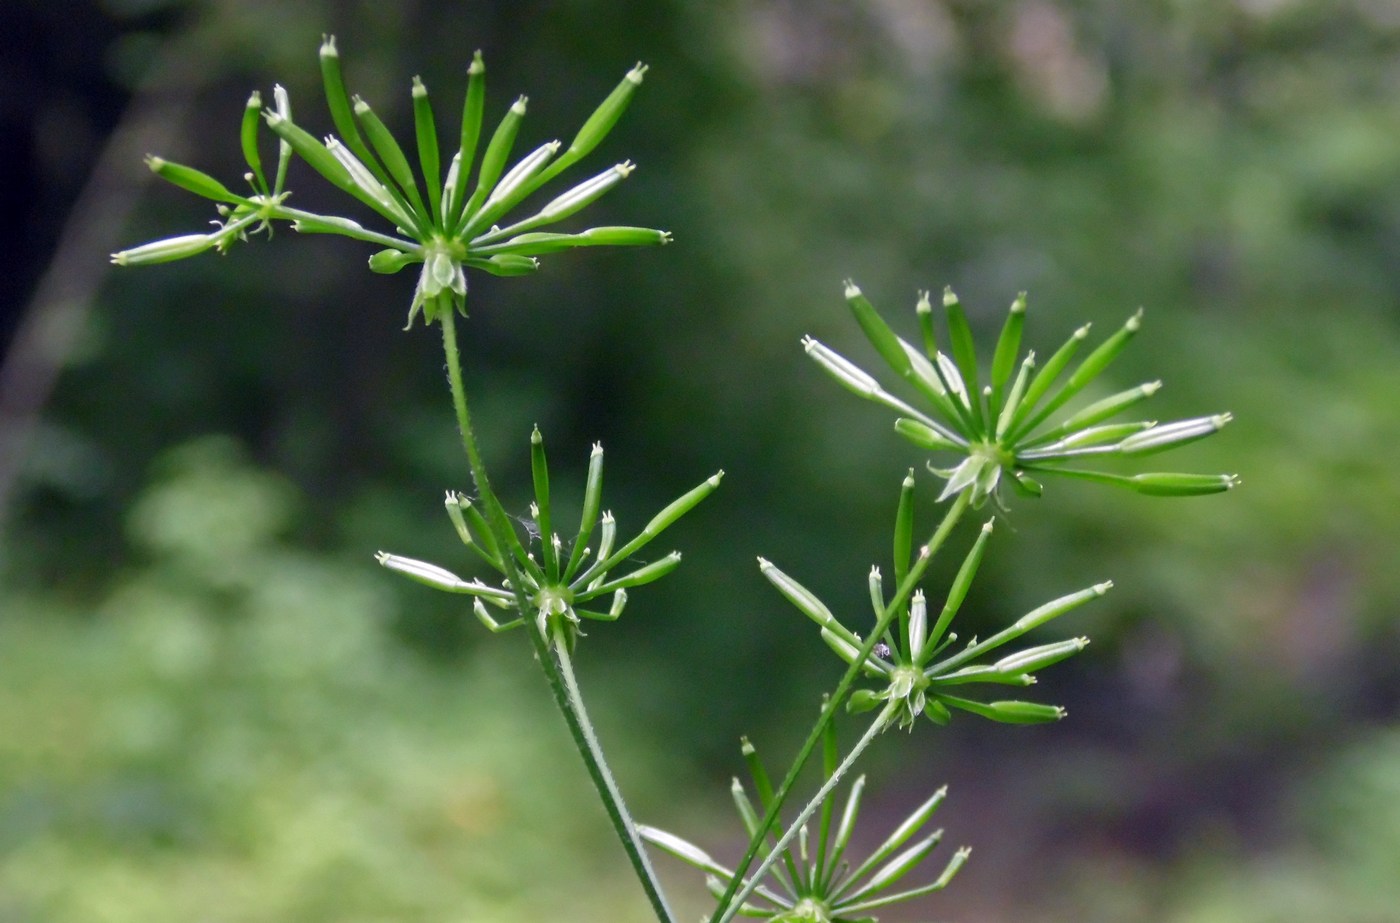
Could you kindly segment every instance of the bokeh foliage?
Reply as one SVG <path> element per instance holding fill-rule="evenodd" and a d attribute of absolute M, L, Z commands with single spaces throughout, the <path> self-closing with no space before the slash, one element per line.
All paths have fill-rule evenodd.
<path fill-rule="evenodd" d="M 1240 471 L 1246 487 L 1222 499 L 1170 504 L 1065 489 L 1019 507 L 995 541 L 968 609 L 994 623 L 1069 589 L 1111 576 L 1119 588 L 1075 627 L 1096 643 L 1056 684 L 1069 721 L 1035 738 L 956 729 L 922 745 L 911 790 L 952 782 L 946 824 L 978 848 L 938 916 L 1007 917 L 1029 903 L 1043 919 L 1296 919 L 1378 922 L 1392 906 L 1396 818 L 1400 494 L 1389 451 L 1400 442 L 1400 57 L 1400 17 L 1379 0 L 1242 0 L 1226 3 L 783 2 L 266 4 L 210 1 L 105 8 L 124 34 L 107 59 L 114 80 L 163 65 L 197 104 L 171 156 L 230 179 L 238 174 L 237 124 L 248 89 L 287 84 L 300 122 L 325 128 L 314 57 L 321 32 L 336 32 L 350 79 L 394 125 L 406 126 L 409 77 L 453 99 L 473 48 L 484 48 L 493 102 L 531 95 L 523 135 L 576 121 L 638 57 L 652 66 L 641 94 L 596 163 L 632 156 L 641 169 L 597 208 L 674 231 L 677 243 L 657 252 L 567 255 L 530 280 L 474 279 L 463 343 L 483 438 L 506 503 L 528 504 L 527 434 L 536 422 L 548 438 L 563 503 L 580 490 L 590 442 L 607 445 L 609 490 L 623 528 L 719 466 L 726 486 L 676 532 L 686 563 L 627 620 L 589 640 L 581 665 L 608 742 L 634 751 L 641 816 L 668 825 L 722 792 L 740 731 L 780 754 L 833 676 L 829 655 L 758 575 L 754 554 L 770 556 L 832 604 L 863 612 L 866 569 L 884 559 L 899 479 L 924 459 L 806 361 L 797 340 L 805 333 L 866 359 L 840 294 L 847 274 L 885 307 L 952 283 L 987 338 L 1017 290 L 1030 290 L 1029 345 L 1049 349 L 1085 320 L 1105 334 L 1141 304 L 1146 326 L 1104 389 L 1162 374 L 1161 419 L 1233 410 L 1229 431 L 1189 452 L 1198 469 Z M 465 489 L 433 336 L 400 333 L 403 280 L 369 276 L 352 245 L 289 235 L 209 259 L 111 275 L 43 418 L 2 540 L 0 918 L 75 920 L 107 901 L 153 919 L 225 893 L 237 918 L 527 918 L 603 876 L 601 908 L 641 915 L 592 811 L 522 648 L 481 634 L 463 606 L 380 575 L 369 554 L 382 546 L 438 561 L 456 542 L 439 509 L 443 489 Z M 185 195 L 154 188 L 114 247 L 180 231 L 204 215 Z M 531 856 L 529 889 L 513 886 L 506 855 Z M 319 195 L 304 170 L 291 184 L 309 208 Z"/>

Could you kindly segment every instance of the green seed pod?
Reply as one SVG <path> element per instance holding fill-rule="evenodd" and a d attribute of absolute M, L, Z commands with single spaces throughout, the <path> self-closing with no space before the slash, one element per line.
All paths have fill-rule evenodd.
<path fill-rule="evenodd" d="M 478 538 L 489 556 L 497 560 L 501 560 L 501 551 L 494 534 L 484 516 L 469 499 L 461 494 L 457 494 L 457 504 L 466 518 L 473 532 Z"/>
<path fill-rule="evenodd" d="M 984 703 L 948 696 L 940 697 L 947 704 L 998 722 L 1012 724 L 1037 724 L 1054 722 L 1062 719 L 1066 713 L 1062 707 L 1030 702 L 1009 700 Z"/>
<path fill-rule="evenodd" d="M 896 515 L 894 534 L 893 557 L 896 581 L 902 584 L 909 570 L 913 545 L 913 507 L 915 482 L 911 468 L 902 483 Z"/>
<path fill-rule="evenodd" d="M 898 338 L 876 311 L 873 306 L 853 281 L 848 278 L 845 282 L 845 299 L 855 318 L 871 343 L 890 367 L 901 377 L 910 378 L 914 375 L 910 361 Z"/>
<path fill-rule="evenodd" d="M 1113 585 L 1112 581 L 1105 581 L 1064 596 L 1038 607 L 1020 618 L 1012 627 L 1018 635 L 1040 626 L 1081 605 L 1106 594 Z"/>
<path fill-rule="evenodd" d="M 926 355 L 930 359 L 937 355 L 939 351 L 935 327 L 933 319 L 933 311 L 929 290 L 919 290 L 916 306 L 916 314 Z"/>
<path fill-rule="evenodd" d="M 859 396 L 869 399 L 873 399 L 883 392 L 876 379 L 836 352 L 808 335 L 802 339 L 804 351 L 841 385 Z"/>
<path fill-rule="evenodd" d="M 595 443 L 591 451 L 582 507 L 580 525 L 565 573 L 565 580 L 571 579 L 583 558 L 588 541 L 596 524 L 600 510 L 603 466 L 603 450 L 600 443 Z"/>
<path fill-rule="evenodd" d="M 570 145 L 568 154 L 575 160 L 587 154 L 605 138 L 625 110 L 636 90 L 642 82 L 647 66 L 638 62 L 585 122 Z"/>
<path fill-rule="evenodd" d="M 264 111 L 264 118 L 270 128 L 315 170 L 334 185 L 365 201 L 366 197 L 357 186 L 346 169 L 320 141 L 279 113 Z"/>
<path fill-rule="evenodd" d="M 908 632 L 908 655 L 915 663 L 923 652 L 926 645 L 928 628 L 926 599 L 922 589 L 915 591 L 910 602 L 910 608 Z"/>
<path fill-rule="evenodd" d="M 1034 424 L 1024 425 L 1025 421 L 1036 411 L 1036 406 L 1053 385 L 1072 359 L 1088 335 L 1092 325 L 1086 324 L 1074 331 L 1071 336 L 1032 377 L 1016 412 L 1007 431 L 1009 438 L 1013 438 L 1022 432 L 1031 429 Z"/>
<path fill-rule="evenodd" d="M 485 200 L 455 236 L 469 238 L 482 229 L 491 226 L 493 222 L 520 201 L 529 191 L 529 181 L 542 170 L 558 149 L 560 142 L 552 141 L 540 146 L 522 159 L 501 177 Z M 506 234 L 502 231 L 491 231 L 477 239 L 489 241 Z"/>
<path fill-rule="evenodd" d="M 610 511 L 604 511 L 601 521 L 600 540 L 596 558 L 595 567 L 598 567 L 609 559 L 616 539 L 616 522 Z"/>
<path fill-rule="evenodd" d="M 1145 383 L 1132 389 L 1128 389 L 1095 402 L 1072 415 L 1055 428 L 1053 435 L 1057 436 L 1076 432 L 1105 420 L 1154 395 L 1160 390 L 1163 383 L 1159 380 Z"/>
<path fill-rule="evenodd" d="M 1009 379 L 1016 366 L 1016 357 L 1019 352 L 1026 308 L 1026 292 L 1021 292 L 1013 302 L 995 348 L 991 375 L 992 384 L 998 394 Z"/>
<path fill-rule="evenodd" d="M 332 116 L 333 122 L 343 141 L 356 156 L 373 168 L 378 166 L 364 142 L 352 113 L 351 100 L 345 86 L 341 69 L 341 63 L 334 36 L 326 35 L 323 39 L 319 54 L 325 96 Z"/>
<path fill-rule="evenodd" d="M 359 192 L 356 196 L 401 228 L 418 230 L 422 227 L 416 217 L 410 212 L 407 203 L 390 187 L 381 182 L 379 178 L 343 144 L 334 138 L 327 137 L 326 148 L 346 170 Z"/>
<path fill-rule="evenodd" d="M 251 205 L 255 204 L 245 197 L 233 193 L 217 180 L 197 169 L 170 162 L 154 155 L 146 157 L 146 163 L 153 173 L 172 184 L 206 198 L 225 203 Z"/>
<path fill-rule="evenodd" d="M 923 827 L 946 798 L 947 789 L 945 785 L 911 813 L 862 864 L 847 880 L 856 881 L 891 855 Z M 925 706 L 925 711 L 937 705 L 937 701 L 931 701 Z"/>
<path fill-rule="evenodd" d="M 531 447 L 531 462 L 532 478 L 535 496 L 536 520 L 542 540 L 541 544 L 545 563 L 545 572 L 551 580 L 558 580 L 558 562 L 551 543 L 548 539 L 553 533 L 551 519 L 549 477 L 542 435 L 537 426 L 532 431 L 530 439 Z"/>
<path fill-rule="evenodd" d="M 797 608 L 820 626 L 835 631 L 849 644 L 854 644 L 858 647 L 859 643 L 855 636 L 841 625 L 827 607 L 809 590 L 761 556 L 758 560 L 761 573 L 775 588 Z"/>
<path fill-rule="evenodd" d="M 577 235 L 589 245 L 616 246 L 639 246 L 662 245 L 670 243 L 673 237 L 669 232 L 647 228 L 616 226 L 593 227 Z"/>
<path fill-rule="evenodd" d="M 730 792 L 732 800 L 748 835 L 752 837 L 758 832 L 760 820 L 756 810 L 738 778 L 734 777 L 731 782 Z"/>
<path fill-rule="evenodd" d="M 294 147 L 283 137 L 278 146 L 278 161 L 276 174 L 274 179 L 272 193 L 280 194 L 285 187 L 285 181 Z M 274 84 L 273 90 L 274 102 L 274 109 L 279 116 L 291 124 L 292 118 L 290 99 L 284 87 L 279 84 Z"/>
<path fill-rule="evenodd" d="M 903 339 L 897 338 L 899 344 L 909 361 L 911 373 L 905 378 L 911 383 L 947 417 L 956 420 L 962 417 L 961 410 L 949 396 L 944 378 L 933 362 Z"/>
<path fill-rule="evenodd" d="M 694 866 L 726 878 L 730 876 L 730 872 L 712 859 L 706 852 L 681 838 L 662 830 L 638 823 L 636 829 L 638 834 L 648 842 L 686 862 Z"/>
<path fill-rule="evenodd" d="M 980 402 L 972 398 L 980 392 L 976 355 L 973 335 L 960 301 L 949 286 L 944 292 L 943 303 L 947 313 L 950 343 L 954 361 L 964 382 L 973 419 L 981 421 Z M 986 428 L 979 423 L 978 429 Z"/>
<path fill-rule="evenodd" d="M 243 156 L 253 176 L 253 184 L 257 191 L 265 195 L 270 192 L 263 173 L 258 145 L 258 132 L 261 122 L 262 101 L 258 91 L 253 91 L 246 104 L 240 132 L 240 139 Z"/>
<path fill-rule="evenodd" d="M 1233 419 L 1230 413 L 1179 421 L 1154 427 L 1124 439 L 1118 447 L 1124 455 L 1146 455 L 1180 446 L 1214 434 Z"/>
<path fill-rule="evenodd" d="M 1086 357 L 1070 376 L 1063 387 L 1039 409 L 1037 413 L 1022 427 L 1018 429 L 1018 435 L 1030 431 L 1068 401 L 1088 384 L 1100 375 L 1123 350 L 1131 338 L 1140 329 L 1143 312 L 1139 310 L 1117 331 Z"/>
<path fill-rule="evenodd" d="M 364 232 L 364 227 L 353 220 L 335 216 L 313 216 L 309 215 L 297 218 L 292 224 L 292 228 L 299 233 L 318 233 L 356 235 Z"/>
<path fill-rule="evenodd" d="M 882 576 L 878 566 L 872 566 L 868 580 L 869 593 L 876 621 L 880 620 L 884 613 L 885 605 L 882 582 Z"/>
<path fill-rule="evenodd" d="M 111 263 L 122 266 L 151 265 L 181 259 L 207 251 L 219 243 L 223 235 L 215 233 L 211 234 L 183 235 L 164 239 L 112 254 Z"/>
<path fill-rule="evenodd" d="M 1022 470 L 1013 469 L 1011 483 L 1014 489 L 1021 495 L 1030 498 L 1040 498 L 1043 494 L 1043 485 L 1038 481 L 1030 477 Z"/>
<path fill-rule="evenodd" d="M 888 888 L 923 861 L 927 856 L 940 842 L 942 835 L 941 831 L 926 838 L 893 858 L 877 871 L 867 883 L 850 894 L 848 899 L 857 900 L 864 896 L 871 895 Z"/>
<path fill-rule="evenodd" d="M 951 715 L 947 707 L 936 698 L 930 697 L 922 714 L 937 726 L 946 726 L 950 723 Z"/>
<path fill-rule="evenodd" d="M 868 712 L 884 704 L 884 700 L 874 690 L 864 689 L 857 689 L 852 692 L 847 699 L 846 707 L 847 713 L 856 714 Z"/>
<path fill-rule="evenodd" d="M 537 185 L 541 185 L 584 157 L 596 147 L 610 132 L 629 104 L 647 69 L 646 65 L 638 62 L 584 123 L 563 156 L 540 178 Z"/>
<path fill-rule="evenodd" d="M 455 235 L 474 217 L 477 210 L 492 190 L 504 169 L 527 107 L 528 98 L 521 96 L 509 109 L 494 133 L 483 156 L 478 175 L 477 185 L 470 199 L 464 207 L 458 227 L 453 230 Z"/>
<path fill-rule="evenodd" d="M 837 826 L 833 846 L 833 853 L 826 867 L 839 868 L 841 858 L 851 838 L 858 815 L 866 781 L 866 777 L 862 775 L 855 780 L 850 789 Z M 862 692 L 871 692 L 868 690 L 857 690 L 852 696 Z M 879 704 L 877 699 L 870 707 Z"/>
<path fill-rule="evenodd" d="M 467 265 L 484 270 L 494 275 L 506 277 L 531 274 L 539 269 L 539 261 L 531 257 L 506 253 L 494 255 L 485 259 L 470 259 L 466 261 Z"/>
<path fill-rule="evenodd" d="M 443 222 L 446 227 L 455 226 L 465 197 L 465 187 L 473 165 L 479 141 L 484 110 L 485 68 L 481 52 L 476 50 L 468 70 L 468 85 L 464 101 L 459 147 L 454 163 L 456 170 L 448 199 L 447 217 L 453 220 Z"/>
<path fill-rule="evenodd" d="M 943 608 L 937 621 L 931 630 L 922 657 L 914 656 L 914 664 L 921 666 L 937 647 L 966 597 L 985 552 L 986 545 L 993 530 L 994 520 L 988 520 L 983 526 L 978 536 L 959 569 L 951 585 Z"/>
<path fill-rule="evenodd" d="M 1087 637 L 1082 637 L 1038 646 L 999 659 L 993 666 L 998 673 L 1015 675 L 1032 673 L 1056 663 L 1082 651 L 1090 641 Z"/>
<path fill-rule="evenodd" d="M 1144 473 L 1127 478 L 1131 488 L 1142 494 L 1156 496 L 1198 496 L 1228 491 L 1238 486 L 1240 482 L 1237 475 L 1204 475 L 1180 473 Z"/>
<path fill-rule="evenodd" d="M 454 491 L 447 491 L 444 503 L 445 509 L 463 544 L 469 547 L 479 547 L 472 535 L 463 515 L 458 496 Z"/>
<path fill-rule="evenodd" d="M 672 552 L 663 558 L 646 565 L 620 578 L 610 581 L 590 590 L 585 594 L 581 594 L 580 599 L 585 599 L 592 596 L 622 588 L 629 588 L 643 585 L 657 580 L 673 571 L 679 565 L 682 555 L 678 552 Z"/>
<path fill-rule="evenodd" d="M 380 551 L 375 555 L 377 562 L 386 568 L 402 574 L 419 583 L 450 592 L 470 592 L 471 585 L 444 568 L 425 562 Z"/>
<path fill-rule="evenodd" d="M 648 540 L 658 535 L 711 494 L 719 485 L 725 472 L 721 470 L 714 475 L 702 482 L 668 505 L 655 515 L 643 530 L 642 535 Z"/>
<path fill-rule="evenodd" d="M 354 100 L 354 114 L 370 144 L 380 159 L 394 183 L 411 204 L 415 216 L 432 216 L 426 209 L 411 168 L 399 144 L 384 124 L 363 99 L 357 96 Z M 426 231 L 431 225 L 431 220 L 419 230 Z"/>
<path fill-rule="evenodd" d="M 368 259 L 368 264 L 371 271 L 381 274 L 394 274 L 408 266 L 422 261 L 422 255 L 391 249 L 386 249 L 375 253 Z"/>
<path fill-rule="evenodd" d="M 1129 341 L 1140 329 L 1144 312 L 1140 308 L 1123 326 L 1090 354 L 1072 374 L 1067 384 L 1067 390 L 1076 392 L 1102 373 L 1107 367 L 1123 350 Z"/>
<path fill-rule="evenodd" d="M 1003 439 L 1010 424 L 1022 407 L 1025 392 L 1030 373 L 1035 368 L 1035 352 L 1029 351 L 1021 364 L 1015 379 L 999 412 L 996 424 L 995 435 L 997 440 Z"/>
<path fill-rule="evenodd" d="M 534 256 L 552 253 L 588 245 L 579 235 L 545 232 L 522 233 L 503 242 L 490 244 L 480 247 L 473 246 L 473 251 L 484 255 L 502 253 L 508 253 L 525 256 Z"/>
<path fill-rule="evenodd" d="M 1089 427 L 1070 434 L 1049 446 L 1044 447 L 1046 452 L 1083 447 L 1102 445 L 1119 441 L 1157 425 L 1154 421 L 1137 421 L 1126 423 L 1105 425 Z"/>
<path fill-rule="evenodd" d="M 435 123 L 427 90 L 419 76 L 414 76 L 412 91 L 416 139 L 423 178 L 427 189 L 430 214 L 436 217 L 441 211 L 441 156 Z"/>
<path fill-rule="evenodd" d="M 573 214 L 594 201 L 632 173 L 636 167 L 628 161 L 624 161 L 574 187 L 549 202 L 539 213 L 548 222 L 558 221 Z"/>

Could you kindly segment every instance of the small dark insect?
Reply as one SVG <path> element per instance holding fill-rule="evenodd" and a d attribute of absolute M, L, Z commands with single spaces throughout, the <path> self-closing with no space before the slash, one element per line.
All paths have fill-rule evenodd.
<path fill-rule="evenodd" d="M 883 659 L 888 659 L 891 655 L 891 649 L 885 642 L 878 642 L 871 651 L 874 655 Z"/>

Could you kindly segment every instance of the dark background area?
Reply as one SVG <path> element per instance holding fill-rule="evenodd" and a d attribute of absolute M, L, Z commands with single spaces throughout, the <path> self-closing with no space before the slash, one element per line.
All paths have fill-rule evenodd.
<path fill-rule="evenodd" d="M 1246 488 L 1223 497 L 1167 502 L 1052 482 L 1043 501 L 1014 501 L 968 604 L 966 632 L 988 631 L 1049 598 L 1111 576 L 1117 588 L 1063 630 L 1094 638 L 1088 652 L 1046 674 L 1036 692 L 1071 713 L 1055 728 L 1004 728 L 971 721 L 881 741 L 870 757 L 869 838 L 946 780 L 948 847 L 970 842 L 974 858 L 949 891 L 895 919 L 1392 922 L 1400 917 L 1400 692 L 1395 447 L 1400 444 L 1400 14 L 1379 0 L 1251 0 L 1204 4 L 1015 2 L 304 3 L 11 1 L 0 7 L 0 162 L 5 166 L 0 386 L 0 921 L 220 919 L 643 920 L 646 914 L 520 636 L 487 636 L 458 600 L 390 579 L 370 558 L 379 547 L 467 569 L 441 507 L 442 490 L 466 488 L 433 332 L 401 332 L 413 281 L 364 272 L 365 247 L 279 231 L 229 252 L 143 270 L 108 267 L 110 251 L 203 227 L 208 204 L 151 179 L 140 158 L 150 151 L 237 183 L 238 123 L 249 90 L 287 86 L 298 122 L 328 132 L 315 55 L 322 33 L 336 34 L 351 88 L 407 133 L 410 77 L 421 73 L 443 125 L 454 125 L 472 49 L 485 51 L 490 124 L 519 92 L 531 97 L 521 148 L 569 133 L 638 58 L 652 66 L 631 110 L 586 168 L 632 158 L 639 171 L 589 212 L 589 223 L 665 226 L 677 242 L 660 250 L 564 253 L 524 280 L 475 277 L 462 346 L 486 452 L 505 501 L 525 513 L 530 426 L 544 431 L 563 509 L 579 496 L 591 443 L 606 445 L 608 499 L 624 530 L 721 466 L 725 486 L 667 536 L 686 561 L 580 646 L 580 666 L 605 740 L 640 815 L 732 856 L 741 838 L 726 795 L 741 732 L 782 764 L 840 664 L 756 572 L 754 555 L 769 557 L 843 613 L 864 613 L 867 568 L 885 561 L 899 479 L 920 471 L 920 523 L 933 523 L 936 482 L 882 414 L 834 387 L 801 353 L 807 333 L 874 367 L 840 295 L 852 275 L 900 332 L 912 333 L 915 290 L 953 284 L 988 342 L 1017 291 L 1030 290 L 1027 343 L 1046 351 L 1086 320 L 1103 336 L 1143 305 L 1147 324 L 1102 391 L 1163 377 L 1151 411 L 1163 419 L 1229 410 L 1237 419 L 1222 435 L 1173 456 L 1180 467 L 1241 473 Z M 294 164 L 291 187 L 303 208 L 342 208 L 312 173 Z M 688 918 L 705 909 L 699 881 L 666 865 Z"/>

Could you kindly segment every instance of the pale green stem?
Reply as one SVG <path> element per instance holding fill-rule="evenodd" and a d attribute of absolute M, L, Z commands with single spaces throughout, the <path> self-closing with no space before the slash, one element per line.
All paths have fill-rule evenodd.
<path fill-rule="evenodd" d="M 337 228 L 336 234 L 367 242 L 380 244 L 404 252 L 412 252 L 422 247 L 417 243 L 364 228 Z M 327 217 L 302 210 L 277 204 L 268 218 L 292 221 L 300 220 L 317 221 L 325 221 Z"/>
<path fill-rule="evenodd" d="M 633 820 L 604 758 L 603 752 L 587 714 L 567 648 L 563 625 L 556 628 L 553 640 L 553 649 L 559 673 L 562 677 L 569 707 L 586 748 L 580 748 L 596 787 L 603 796 L 604 805 L 628 855 L 638 874 L 662 923 L 670 923 L 674 919 L 662 893 Z"/>
<path fill-rule="evenodd" d="M 796 819 L 778 840 L 776 844 L 728 905 L 728 909 L 719 917 L 718 923 L 728 923 L 783 853 L 787 846 L 877 735 L 887 728 L 900 703 L 892 700 L 885 705 L 867 730 L 850 752 L 798 815 Z"/>
<path fill-rule="evenodd" d="M 557 704 L 609 817 L 660 923 L 674 923 L 674 919 L 643 851 L 634 824 L 604 759 L 600 746 L 583 709 L 582 702 L 561 638 L 555 638 L 553 647 L 529 614 L 533 605 L 523 591 L 523 582 L 514 557 L 507 550 L 515 537 L 508 517 L 490 486 L 485 467 L 471 426 L 455 333 L 454 306 L 445 298 L 439 307 L 448 376 L 460 434 L 477 491 L 485 507 L 487 522 L 503 552 L 500 557 L 506 578 L 514 593 L 518 610 L 527 619 L 527 631 Z"/>
<path fill-rule="evenodd" d="M 752 837 L 748 848 L 709 922 L 716 923 L 733 916 L 725 915 L 727 907 L 739 905 L 732 899 L 778 818 L 779 813 L 799 775 L 850 688 L 860 668 L 924 575 L 934 555 L 944 542 L 969 505 L 971 488 L 962 491 L 954 499 L 939 525 L 899 586 L 894 597 L 884 611 L 828 700 Z"/>

